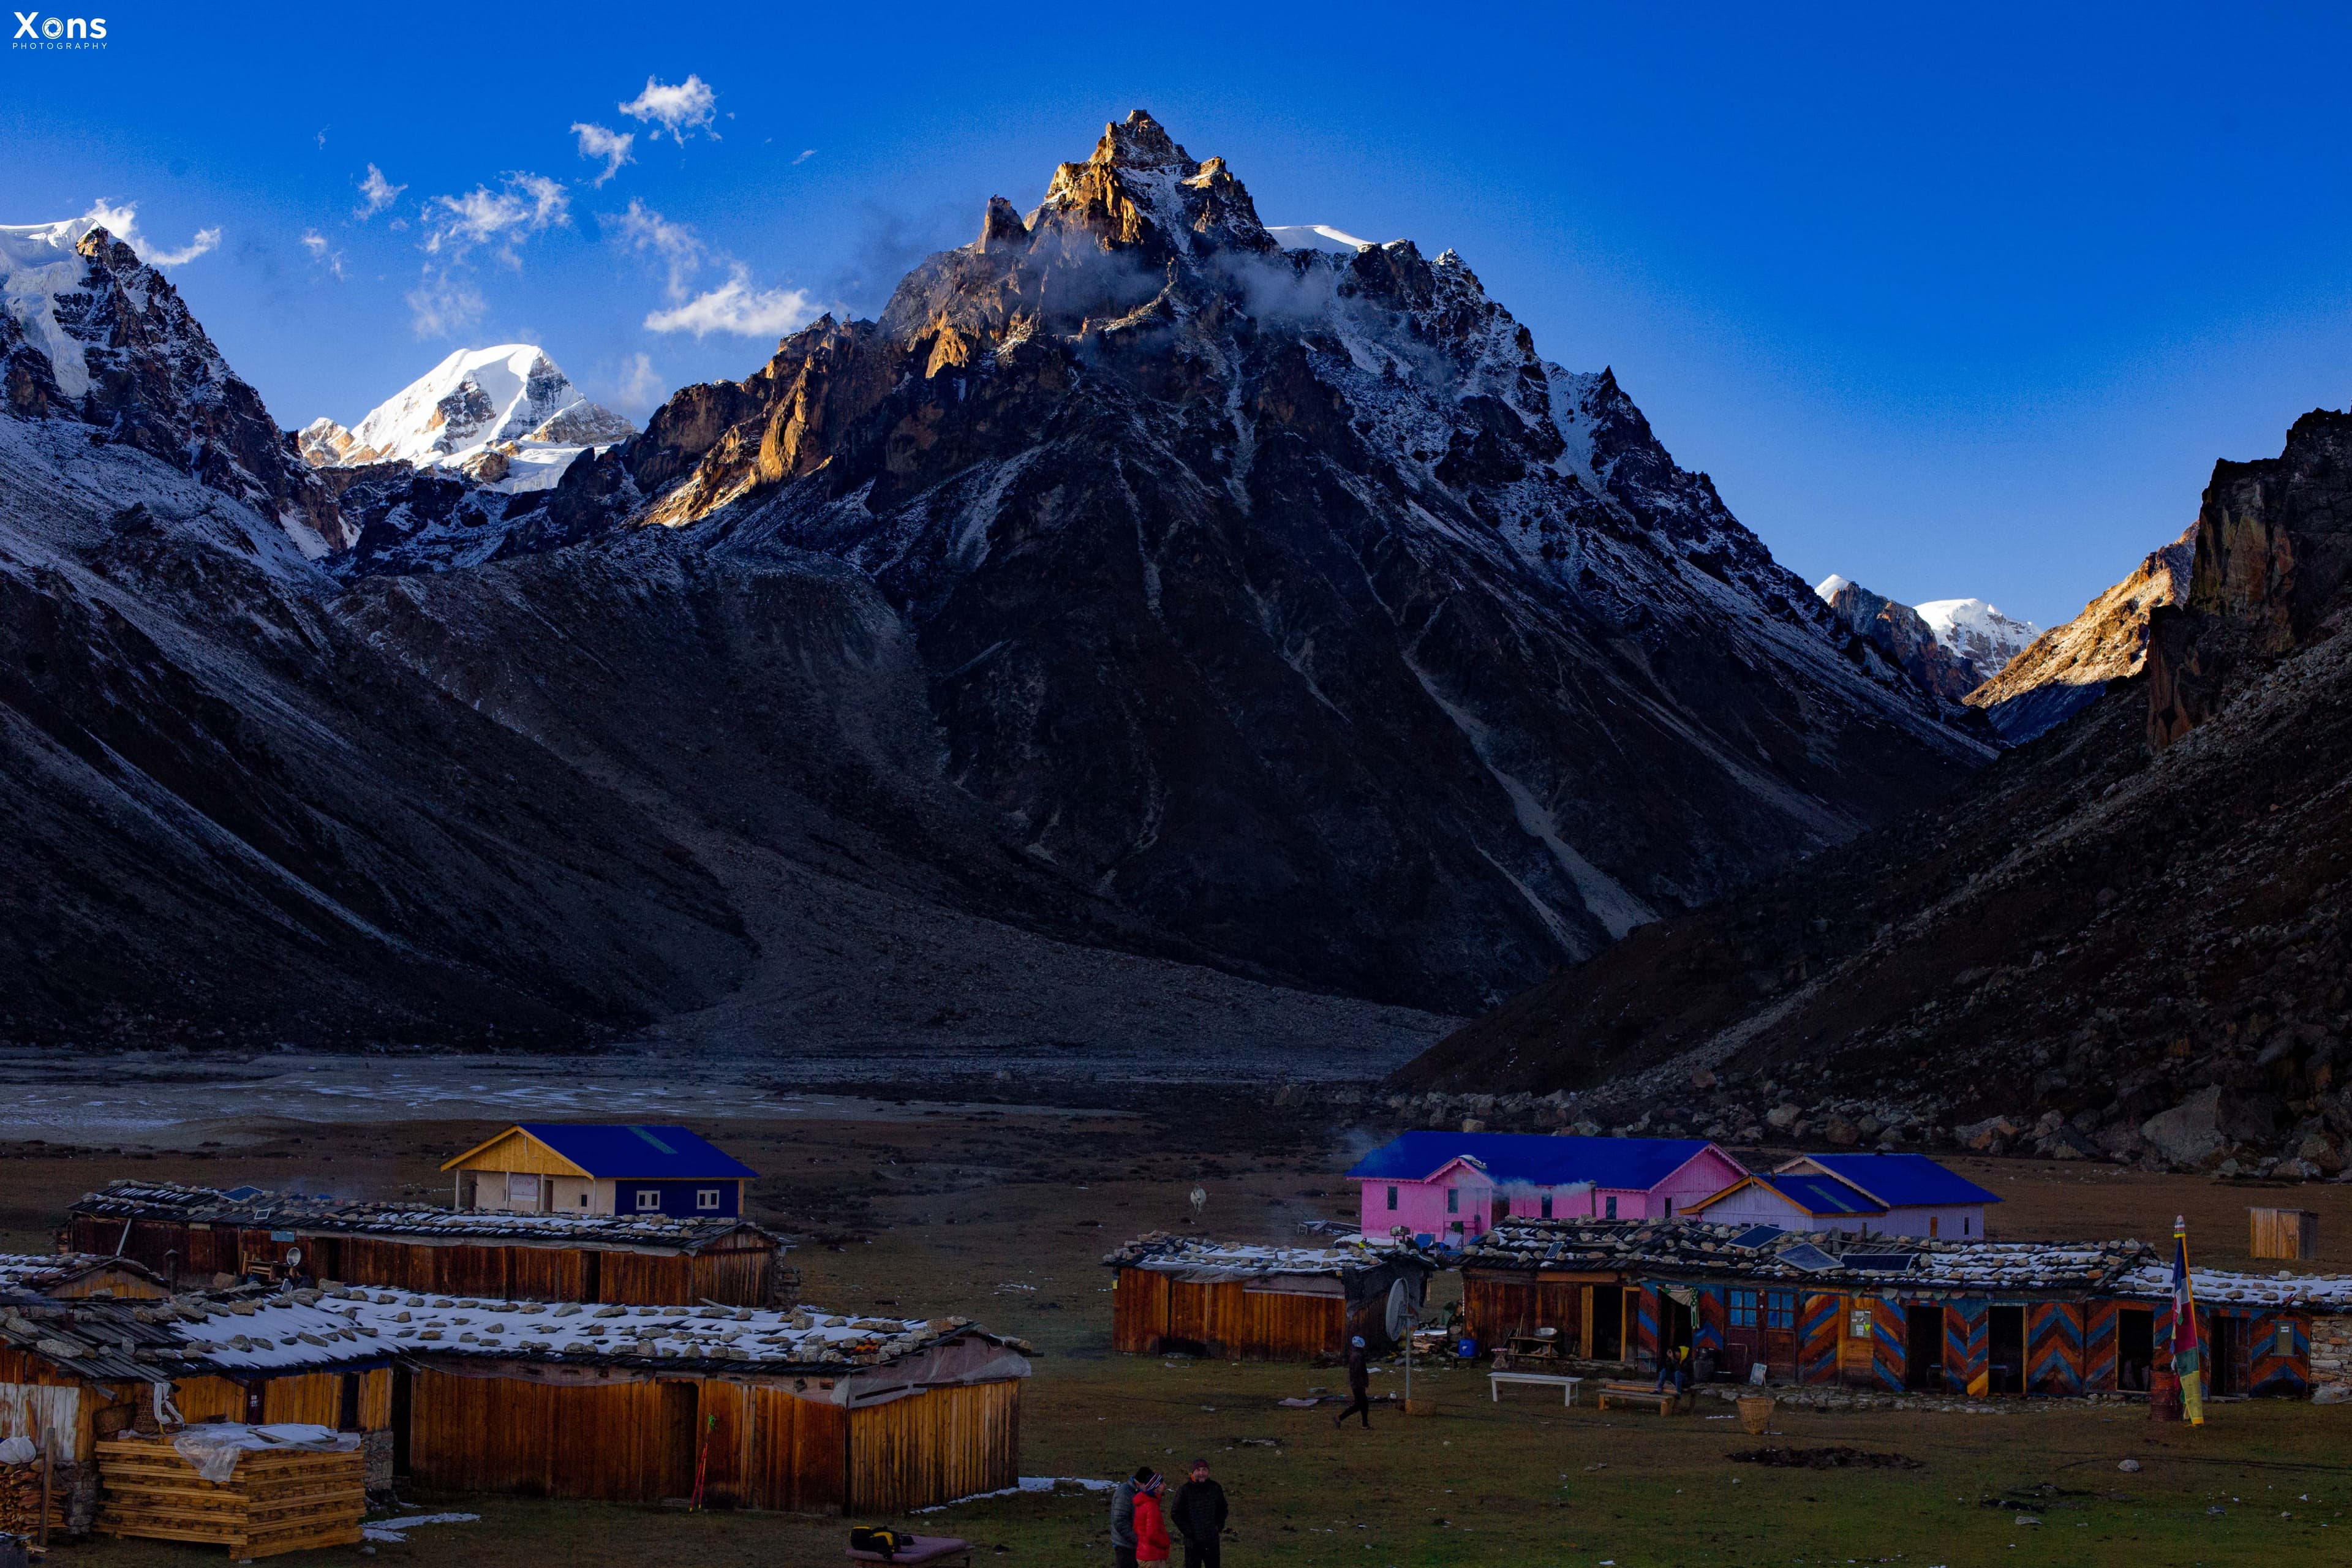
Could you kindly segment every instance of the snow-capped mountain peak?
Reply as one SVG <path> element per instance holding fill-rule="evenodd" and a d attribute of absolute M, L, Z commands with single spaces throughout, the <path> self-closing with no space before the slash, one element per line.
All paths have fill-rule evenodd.
<path fill-rule="evenodd" d="M 1959 598 L 1928 602 L 1914 606 L 1944 647 L 1969 659 L 1990 679 L 2042 634 L 2036 625 L 2007 616 L 1994 605 L 1979 598 Z"/>
<path fill-rule="evenodd" d="M 587 398 L 539 347 L 527 343 L 455 351 L 425 375 L 379 405 L 349 429 L 328 418 L 316 419 L 300 433 L 302 455 L 316 467 L 351 467 L 386 461 L 458 468 L 494 489 L 511 491 L 551 488 L 572 459 L 590 447 L 627 438 L 635 429 L 627 420 Z"/>

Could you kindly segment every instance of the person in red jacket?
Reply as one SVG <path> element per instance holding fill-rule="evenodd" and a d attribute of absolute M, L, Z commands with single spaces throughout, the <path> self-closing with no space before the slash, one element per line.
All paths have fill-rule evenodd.
<path fill-rule="evenodd" d="M 1134 1515 L 1135 1552 L 1138 1564 L 1166 1563 L 1170 1558 L 1171 1545 L 1160 1502 L 1165 1482 L 1156 1471 L 1136 1495 Z"/>

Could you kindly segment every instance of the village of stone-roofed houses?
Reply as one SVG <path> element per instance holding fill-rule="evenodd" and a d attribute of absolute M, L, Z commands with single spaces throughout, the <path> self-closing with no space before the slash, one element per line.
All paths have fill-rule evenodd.
<path fill-rule="evenodd" d="M 216 1540 L 248 1556 L 356 1542 L 372 1499 L 509 1494 L 856 1516 L 902 1513 L 1020 1486 L 1019 1410 L 1030 1345 L 967 1318 L 836 1313 L 797 1301 L 790 1240 L 744 1217 L 751 1170 L 682 1126 L 515 1125 L 445 1162 L 446 1201 L 373 1202 L 124 1178 L 69 1205 L 56 1257 L 0 1258 L 0 1421 L 42 1457 L 47 1526 L 64 1533 Z M 1130 1355 L 1331 1365 L 1355 1352 L 1391 1368 L 1417 1350 L 1423 1375 L 1483 1377 L 1494 1402 L 1534 1385 L 1565 1398 L 1683 1408 L 1705 1397 L 1830 1409 L 1992 1409 L 2001 1401 L 2112 1401 L 2154 1408 L 2177 1396 L 2170 1258 L 2151 1242 L 2011 1242 L 1989 1234 L 2000 1196 L 1916 1152 L 1801 1154 L 1751 1172 L 1713 1142 L 1413 1131 L 1370 1152 L 1349 1169 L 1354 1222 L 1307 1221 L 1289 1240 L 1220 1239 L 1197 1226 L 1138 1235 L 1106 1256 L 1109 1347 Z M 2352 1278 L 2195 1270 L 2192 1279 L 2213 1398 L 2352 1396 Z M 173 1500 L 188 1475 L 254 1478 L 239 1511 L 188 1518 Z"/>

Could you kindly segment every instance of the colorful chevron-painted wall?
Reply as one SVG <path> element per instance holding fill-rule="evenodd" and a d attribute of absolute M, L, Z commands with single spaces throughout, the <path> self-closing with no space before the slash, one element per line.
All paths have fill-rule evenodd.
<path fill-rule="evenodd" d="M 2094 1300 L 2085 1306 L 2082 1369 L 2082 1385 L 2086 1392 L 2114 1392 L 2117 1386 L 2116 1302 L 2110 1300 Z"/>
<path fill-rule="evenodd" d="M 1806 1295 L 1799 1316 L 1799 1383 L 1833 1383 L 1838 1381 L 1841 1320 L 1846 1299 L 1841 1295 Z"/>
<path fill-rule="evenodd" d="M 1947 1383 L 1952 1391 L 1982 1397 L 1990 1391 L 1988 1303 L 1982 1300 L 1962 1300 L 1946 1304 L 1946 1342 L 1944 1363 Z"/>
<path fill-rule="evenodd" d="M 2084 1337 L 2082 1308 L 2074 1303 L 2047 1301 L 2031 1304 L 2027 1310 L 2026 1385 L 2028 1392 L 2057 1395 L 2074 1395 L 2083 1392 Z"/>
<path fill-rule="evenodd" d="M 1898 1392 L 1905 1388 L 1907 1364 L 1907 1302 L 1881 1296 L 1871 1300 L 1873 1337 L 1872 1367 L 1875 1381 L 1885 1388 Z"/>

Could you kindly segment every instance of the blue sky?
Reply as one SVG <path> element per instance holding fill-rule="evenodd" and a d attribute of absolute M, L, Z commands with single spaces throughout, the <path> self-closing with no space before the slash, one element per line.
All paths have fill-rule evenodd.
<path fill-rule="evenodd" d="M 173 278 L 225 351 L 284 424 L 357 416 L 459 345 L 537 341 L 593 394 L 639 416 L 667 388 L 756 369 L 782 323 L 816 308 L 873 313 L 913 258 L 971 237 L 990 194 L 1033 205 L 1057 161 L 1084 158 L 1105 121 L 1147 107 L 1197 156 L 1224 155 L 1270 223 L 1316 223 L 1459 251 L 1556 361 L 1580 370 L 1612 364 L 1681 462 L 1710 472 L 1735 510 L 1809 581 L 1835 570 L 1906 601 L 1973 594 L 2049 625 L 2189 523 L 2213 458 L 2272 456 L 2297 414 L 2347 403 L 2352 181 L 2339 122 L 2352 14 L 2263 10 L 1823 7 L 1254 8 L 894 6 L 883 12 L 719 6 L 320 14 L 90 1 L 67 15 L 108 16 L 104 50 L 13 50 L 0 64 L 0 222 L 36 222 L 131 203 L 144 248 L 182 252 L 218 232 Z M 368 168 L 399 192 L 369 213 Z M 632 136 L 620 164 L 582 151 Z"/>

